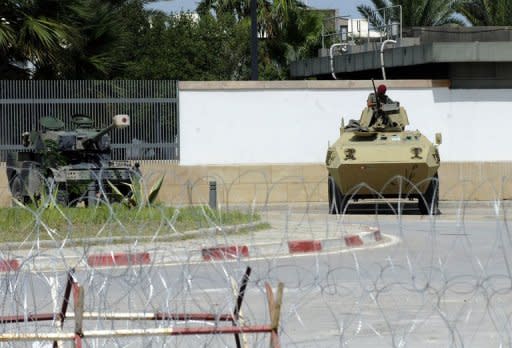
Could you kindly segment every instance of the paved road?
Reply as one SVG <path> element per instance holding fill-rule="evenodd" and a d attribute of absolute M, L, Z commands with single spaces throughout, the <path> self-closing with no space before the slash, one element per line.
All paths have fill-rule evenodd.
<path fill-rule="evenodd" d="M 86 286 L 86 305 L 99 311 L 196 311 L 231 312 L 234 300 L 230 286 L 231 278 L 239 279 L 247 265 L 254 268 L 243 309 L 246 318 L 253 324 L 261 324 L 269 321 L 263 291 L 263 282 L 269 281 L 275 286 L 279 280 L 285 283 L 281 322 L 281 338 L 284 347 L 429 347 L 433 346 L 472 347 L 512 346 L 510 318 L 512 313 L 511 238 L 508 221 L 508 210 L 497 209 L 492 203 L 459 205 L 451 204 L 440 205 L 442 214 L 435 217 L 418 216 L 412 213 L 367 215 L 357 209 L 372 209 L 368 206 L 350 208 L 349 214 L 340 217 L 325 215 L 323 206 L 305 207 L 275 207 L 260 213 L 272 222 L 274 230 L 296 236 L 339 233 L 345 224 L 364 224 L 377 225 L 383 233 L 400 239 L 400 243 L 383 248 L 275 258 L 254 258 L 229 262 L 191 263 L 120 269 L 91 269 L 77 273 L 78 280 Z M 57 273 L 48 272 L 19 276 L 14 280 L 36 290 L 17 297 L 28 309 L 36 301 L 38 309 L 51 309 L 53 305 L 48 285 Z M 203 346 L 212 347 L 234 346 L 233 336 L 217 336 L 212 338 L 197 337 L 116 341 L 114 346 L 147 346 L 160 347 L 164 342 L 170 346 L 191 347 Z M 268 337 L 261 335 L 247 335 L 251 346 L 268 346 Z M 62 284 L 63 274 L 57 276 Z M 126 322 L 117 324 L 126 328 Z"/>

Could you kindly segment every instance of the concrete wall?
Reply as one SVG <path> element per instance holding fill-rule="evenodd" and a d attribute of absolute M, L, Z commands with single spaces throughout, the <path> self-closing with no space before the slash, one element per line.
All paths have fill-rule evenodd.
<path fill-rule="evenodd" d="M 368 95 L 367 81 L 298 81 L 294 82 L 193 83 L 180 83 L 181 149 L 181 164 L 177 165 L 159 161 L 142 163 L 142 171 L 152 181 L 161 174 L 166 176 L 159 198 L 163 203 L 171 205 L 207 203 L 209 181 L 216 180 L 221 204 L 249 204 L 309 202 L 327 202 L 327 174 L 323 163 L 328 142 L 337 139 L 340 117 L 357 119 Z M 407 108 L 412 129 L 418 128 L 432 139 L 437 131 L 444 133 L 441 147 L 440 196 L 441 200 L 483 200 L 512 199 L 512 159 L 510 155 L 512 120 L 507 110 L 512 110 L 512 90 L 449 90 L 446 81 L 389 81 L 389 95 Z M 5 176 L 0 174 L 0 205 L 8 206 L 11 198 Z"/>
<path fill-rule="evenodd" d="M 208 202 L 209 181 L 217 181 L 218 201 L 224 204 L 248 204 L 314 202 L 327 202 L 327 174 L 323 163 L 304 164 L 242 165 L 207 166 L 180 166 L 172 167 L 161 165 L 150 167 L 146 165 L 146 169 L 161 173 L 166 173 L 166 180 L 160 199 L 173 204 L 204 203 Z M 440 182 L 440 199 L 459 201 L 490 200 L 512 199 L 512 162 L 444 162 L 439 170 Z"/>
<path fill-rule="evenodd" d="M 160 201 L 168 205 L 182 205 L 208 203 L 209 181 L 217 181 L 218 201 L 224 205 L 235 204 L 248 206 L 252 204 L 309 202 L 314 203 L 327 202 L 327 174 L 323 163 L 302 164 L 234 165 L 200 166 L 184 166 L 150 161 L 142 163 L 142 169 L 148 180 L 150 185 L 161 175 L 166 175 L 159 197 Z M 460 201 L 512 199 L 512 162 L 443 162 L 440 171 L 440 199 Z M 0 206 L 10 206 L 11 197 L 5 175 L 0 175 Z"/>
<path fill-rule="evenodd" d="M 287 81 L 283 82 L 216 82 L 212 83 L 180 82 L 180 118 L 181 164 L 186 165 L 266 164 L 323 163 L 328 142 L 334 142 L 337 138 L 341 119 L 358 119 L 372 84 L 367 81 Z M 494 90 L 450 90 L 447 81 L 422 81 L 388 81 L 388 95 L 393 99 L 401 102 L 408 112 L 410 123 L 409 129 L 419 129 L 432 141 L 436 132 L 443 133 L 443 143 L 440 149 L 442 161 L 510 161 L 512 119 L 508 110 L 512 110 L 512 89 Z"/>

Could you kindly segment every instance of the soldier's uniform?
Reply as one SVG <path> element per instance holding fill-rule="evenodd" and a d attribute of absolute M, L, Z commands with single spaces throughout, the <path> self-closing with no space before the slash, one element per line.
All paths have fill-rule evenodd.
<path fill-rule="evenodd" d="M 385 94 L 387 89 L 385 85 L 379 85 L 377 89 L 377 97 L 379 98 L 379 102 L 380 104 L 384 104 L 393 103 L 393 101 Z M 368 97 L 367 102 L 368 107 L 376 107 L 377 102 L 376 98 L 375 93 L 371 93 Z"/>
<path fill-rule="evenodd" d="M 389 122 L 388 118 L 382 111 L 382 109 L 377 110 L 377 97 L 381 108 L 385 104 L 393 103 L 393 101 L 385 94 L 387 89 L 385 85 L 382 84 L 377 87 L 376 94 L 372 93 L 368 96 L 367 103 L 368 108 L 373 108 L 373 114 L 369 126 L 373 126 L 377 121 L 380 118 L 383 123 L 385 124 Z"/>

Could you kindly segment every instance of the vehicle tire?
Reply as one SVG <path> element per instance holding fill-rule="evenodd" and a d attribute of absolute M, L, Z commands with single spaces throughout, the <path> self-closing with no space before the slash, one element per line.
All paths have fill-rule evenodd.
<path fill-rule="evenodd" d="M 418 206 L 419 210 L 422 215 L 437 215 L 438 211 L 439 193 L 439 185 L 438 174 L 435 174 L 430 183 L 424 195 L 420 195 L 418 199 Z"/>
<path fill-rule="evenodd" d="M 67 207 L 69 203 L 69 194 L 66 188 L 62 189 L 59 188 L 57 192 L 56 199 L 56 203 L 65 207 Z"/>
<path fill-rule="evenodd" d="M 15 175 L 12 180 L 10 185 L 12 196 L 14 200 L 15 199 L 19 202 L 26 205 L 26 201 L 24 196 L 23 195 L 23 184 L 21 178 L 17 175 Z M 16 204 L 13 200 L 13 206 L 16 206 Z"/>
<path fill-rule="evenodd" d="M 80 201 L 80 199 L 81 197 L 75 194 L 69 193 L 68 194 L 68 207 L 76 207 Z"/>
<path fill-rule="evenodd" d="M 329 214 L 342 214 L 344 210 L 345 204 L 346 206 L 345 198 L 335 183 L 334 179 L 330 176 L 328 176 L 328 192 L 329 210 Z"/>

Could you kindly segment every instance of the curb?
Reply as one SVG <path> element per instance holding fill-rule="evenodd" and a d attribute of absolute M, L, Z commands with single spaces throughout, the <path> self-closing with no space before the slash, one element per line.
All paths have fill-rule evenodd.
<path fill-rule="evenodd" d="M 87 255 L 86 258 L 69 255 L 66 259 L 66 264 L 72 264 L 74 260 L 78 267 L 88 267 L 92 268 L 105 267 L 147 265 L 153 263 L 162 264 L 180 262 L 207 262 L 219 260 L 229 260 L 254 257 L 276 257 L 281 256 L 344 250 L 368 247 L 383 241 L 384 239 L 379 229 L 367 226 L 365 231 L 344 235 L 339 238 L 323 239 L 310 239 L 292 240 L 285 242 L 247 245 L 242 244 L 207 246 L 196 249 L 178 251 L 158 250 L 139 252 L 129 251 L 94 253 Z M 9 259 L 0 259 L 0 273 L 17 271 L 25 267 L 20 256 Z M 55 261 L 59 257 L 52 258 L 45 255 L 40 255 L 31 261 L 27 266 L 33 268 L 44 268 L 49 265 L 55 266 Z"/>
<path fill-rule="evenodd" d="M 7 260 L 0 260 L 0 272 L 5 272 L 16 271 L 20 269 L 20 265 L 17 259 L 9 259 Z"/>
<path fill-rule="evenodd" d="M 87 264 L 91 267 L 119 266 L 136 265 L 142 265 L 151 263 L 151 258 L 149 252 L 145 252 L 141 253 L 120 253 L 100 254 L 92 255 L 88 256 L 87 260 Z"/>
<path fill-rule="evenodd" d="M 383 240 L 380 230 L 376 228 L 369 228 L 369 231 L 349 235 L 345 236 L 341 239 L 305 240 L 293 240 L 287 242 L 288 250 L 288 255 L 327 251 L 339 250 L 343 248 L 353 248 L 366 247 L 379 242 Z M 222 245 L 217 247 L 201 249 L 202 261 L 222 260 L 231 259 L 236 259 L 244 257 L 249 257 L 251 248 L 246 245 Z M 257 255 L 262 257 L 262 254 Z M 269 253 L 271 256 L 273 253 Z"/>
<path fill-rule="evenodd" d="M 237 246 L 239 245 L 232 245 L 228 246 L 221 246 L 201 249 L 201 254 L 204 261 L 218 260 L 227 259 L 236 259 L 240 257 L 249 257 L 249 247 L 245 245 Z"/>

